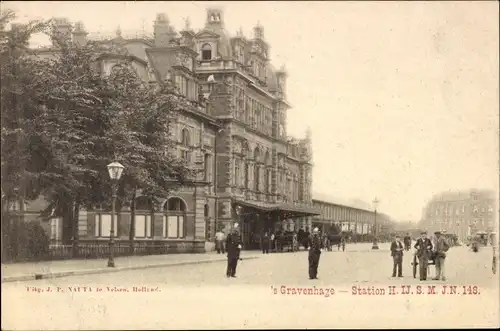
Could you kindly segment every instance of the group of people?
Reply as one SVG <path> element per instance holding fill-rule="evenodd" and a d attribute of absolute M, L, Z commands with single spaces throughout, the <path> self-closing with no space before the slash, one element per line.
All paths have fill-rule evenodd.
<path fill-rule="evenodd" d="M 238 223 L 235 223 L 230 233 L 226 236 L 221 230 L 216 233 L 216 249 L 219 254 L 227 252 L 227 263 L 226 276 L 235 278 L 237 266 L 240 259 L 240 255 L 242 246 L 241 238 L 239 232 Z M 308 257 L 309 267 L 309 279 L 317 279 L 319 261 L 322 249 L 321 239 L 319 233 L 319 229 L 315 228 L 312 234 L 308 239 L 308 248 L 309 253 Z M 268 254 L 269 246 L 263 246 L 263 252 Z M 266 236 L 271 240 L 272 236 Z"/>
<path fill-rule="evenodd" d="M 436 275 L 432 280 L 446 280 L 445 275 L 445 263 L 446 253 L 449 249 L 449 245 L 446 239 L 442 235 L 440 231 L 435 231 L 435 244 L 433 245 L 432 241 L 427 236 L 427 232 L 423 231 L 420 238 L 416 242 L 414 246 L 418 260 L 420 281 L 424 281 L 427 280 L 427 274 L 429 262 L 430 260 L 434 261 L 436 271 Z M 394 241 L 391 244 L 391 255 L 393 258 L 393 268 L 392 277 L 403 277 L 402 272 L 403 255 L 404 247 L 399 236 L 396 236 Z"/>
<path fill-rule="evenodd" d="M 418 260 L 420 280 L 423 281 L 427 280 L 427 274 L 429 261 L 433 261 L 436 269 L 436 274 L 433 280 L 446 280 L 445 275 L 445 263 L 446 253 L 449 249 L 449 244 L 439 231 L 435 231 L 435 243 L 433 243 L 424 230 L 414 246 Z M 227 236 L 221 231 L 216 232 L 216 249 L 219 254 L 227 252 L 227 268 L 226 273 L 227 277 L 236 277 L 236 270 L 240 255 L 242 244 L 237 222 L 231 231 Z M 308 260 L 309 268 L 309 279 L 317 279 L 318 273 L 319 262 L 323 246 L 322 239 L 318 228 L 314 228 L 313 232 L 307 239 Z M 393 266 L 392 277 L 403 277 L 402 267 L 404 251 L 408 249 L 406 237 L 403 243 L 398 234 L 391 244 L 390 249 L 393 260 Z M 270 242 L 274 240 L 273 235 L 269 236 L 266 232 L 263 237 L 262 246 L 262 250 L 265 255 L 269 252 Z"/>

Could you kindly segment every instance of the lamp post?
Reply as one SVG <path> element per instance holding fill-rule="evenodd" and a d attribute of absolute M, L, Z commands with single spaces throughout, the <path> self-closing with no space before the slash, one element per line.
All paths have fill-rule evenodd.
<path fill-rule="evenodd" d="M 112 207 L 111 224 L 109 246 L 108 267 L 115 267 L 113 252 L 115 231 L 114 227 L 115 221 L 116 210 L 115 209 L 117 194 L 118 182 L 121 177 L 122 173 L 124 169 L 124 166 L 117 162 L 113 162 L 107 165 L 108 172 L 111 180 L 112 188 Z"/>
<path fill-rule="evenodd" d="M 244 240 L 243 236 L 244 236 L 242 225 L 241 217 L 241 213 L 242 207 L 239 205 L 238 204 L 235 208 L 235 212 L 238 217 L 237 217 L 239 225 L 240 225 L 242 247 L 243 246 L 244 248 L 243 243 L 244 245 Z"/>
<path fill-rule="evenodd" d="M 374 206 L 374 229 L 372 250 L 377 250 L 379 249 L 378 245 L 377 236 L 377 207 L 379 203 L 379 201 L 376 197 L 372 202 Z"/>

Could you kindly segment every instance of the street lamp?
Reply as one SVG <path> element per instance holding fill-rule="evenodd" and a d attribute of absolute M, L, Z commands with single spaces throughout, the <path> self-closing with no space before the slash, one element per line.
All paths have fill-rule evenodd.
<path fill-rule="evenodd" d="M 373 241 L 372 250 L 378 250 L 379 248 L 377 240 L 377 207 L 379 203 L 379 201 L 376 197 L 372 202 L 374 206 L 374 226 Z"/>
<path fill-rule="evenodd" d="M 116 211 L 115 205 L 116 203 L 118 182 L 121 177 L 122 173 L 124 169 L 124 166 L 117 162 L 114 162 L 107 165 L 108 172 L 111 180 L 112 188 L 112 206 L 111 225 L 109 245 L 108 267 L 115 267 L 114 259 L 113 254 L 114 238 L 115 232 L 114 228 Z"/>

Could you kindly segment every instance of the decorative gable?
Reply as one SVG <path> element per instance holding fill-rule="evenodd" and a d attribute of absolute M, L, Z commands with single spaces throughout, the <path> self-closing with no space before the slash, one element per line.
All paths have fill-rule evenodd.
<path fill-rule="evenodd" d="M 216 39 L 220 38 L 220 35 L 216 33 L 209 30 L 203 30 L 201 31 L 195 35 L 195 38 L 199 40 L 202 39 Z"/>

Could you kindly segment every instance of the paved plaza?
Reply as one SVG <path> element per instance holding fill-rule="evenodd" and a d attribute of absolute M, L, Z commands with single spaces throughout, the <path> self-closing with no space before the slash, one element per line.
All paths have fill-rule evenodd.
<path fill-rule="evenodd" d="M 3 327 L 9 329 L 95 329 L 202 328 L 309 327 L 328 327 L 332 328 L 351 327 L 445 327 L 451 323 L 455 326 L 498 326 L 498 275 L 494 276 L 491 270 L 491 248 L 486 248 L 477 253 L 472 253 L 465 247 L 452 248 L 447 256 L 447 282 L 428 281 L 423 283 L 413 278 L 410 262 L 412 253 L 406 253 L 404 263 L 404 278 L 391 278 L 392 262 L 388 248 L 389 244 L 383 243 L 379 251 L 372 251 L 369 244 L 348 245 L 345 252 L 322 252 L 318 280 L 309 280 L 307 272 L 307 252 L 268 254 L 256 259 L 243 260 L 239 264 L 236 278 L 225 278 L 225 262 L 218 262 L 117 272 L 31 281 L 2 283 L 2 301 L 7 302 L 2 311 Z M 446 285 L 457 285 L 457 294 L 429 294 L 427 285 L 435 285 L 438 293 Z M 378 289 L 385 289 L 385 295 L 353 295 L 353 287 L 376 293 Z M 304 288 L 313 290 L 316 295 L 297 294 Z M 389 295 L 389 286 L 394 286 L 399 295 Z M 410 285 L 409 293 L 404 295 L 401 285 Z M 243 252 L 242 257 L 255 255 L 255 252 Z M 422 294 L 417 294 L 418 285 L 422 286 Z M 431 276 L 435 272 L 431 266 Z"/>

